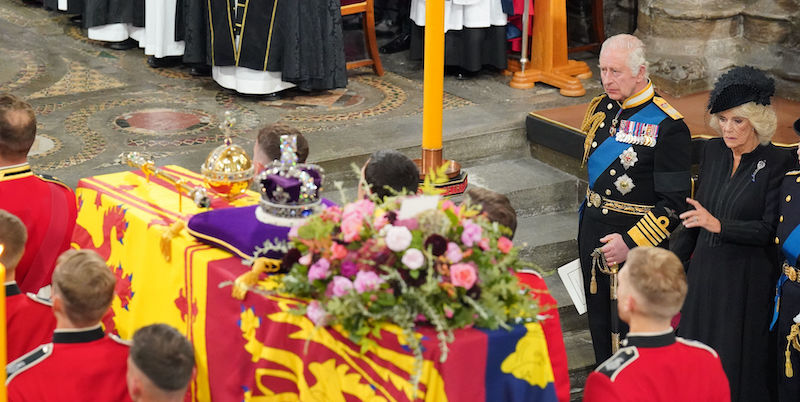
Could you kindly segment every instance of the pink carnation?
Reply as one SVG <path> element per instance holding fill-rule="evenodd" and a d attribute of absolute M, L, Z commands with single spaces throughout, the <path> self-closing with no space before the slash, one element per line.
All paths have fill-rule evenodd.
<path fill-rule="evenodd" d="M 461 261 L 463 257 L 462 251 L 457 244 L 453 242 L 448 242 L 447 249 L 445 253 L 445 257 L 452 263 L 457 263 Z"/>
<path fill-rule="evenodd" d="M 473 263 L 459 263 L 451 265 L 450 270 L 450 278 L 453 285 L 468 289 L 472 288 L 477 280 L 477 272 Z"/>
<path fill-rule="evenodd" d="M 353 288 L 353 282 L 349 279 L 343 276 L 337 276 L 339 275 L 333 277 L 333 280 L 329 284 L 326 293 L 328 296 L 332 296 L 341 297 L 347 295 Z"/>
<path fill-rule="evenodd" d="M 425 263 L 425 258 L 422 252 L 418 249 L 414 248 L 409 248 L 404 254 L 401 260 L 404 265 L 413 270 L 419 269 Z"/>
<path fill-rule="evenodd" d="M 328 314 L 324 309 L 319 301 L 313 299 L 309 304 L 306 309 L 306 314 L 311 321 L 318 326 L 326 326 L 330 318 Z"/>
<path fill-rule="evenodd" d="M 368 199 L 361 199 L 361 200 L 348 204 L 344 207 L 343 218 L 354 215 L 358 216 L 362 219 L 373 214 L 374 210 L 374 203 Z"/>
<path fill-rule="evenodd" d="M 367 291 L 377 290 L 383 281 L 375 272 L 369 271 L 359 271 L 356 276 L 354 283 L 355 290 L 359 293 L 363 293 Z"/>
<path fill-rule="evenodd" d="M 503 236 L 498 239 L 497 246 L 499 250 L 505 254 L 506 254 L 510 251 L 513 246 L 513 242 L 511 240 L 504 236 Z"/>
<path fill-rule="evenodd" d="M 479 225 L 475 224 L 470 220 L 464 220 L 462 224 L 463 230 L 461 237 L 462 242 L 468 247 L 472 247 L 475 243 L 480 241 L 482 236 L 482 229 Z"/>
<path fill-rule="evenodd" d="M 308 273 L 308 278 L 310 282 L 317 280 L 325 279 L 329 272 L 330 264 L 328 260 L 324 258 L 321 258 L 310 267 Z"/>
<path fill-rule="evenodd" d="M 398 252 L 405 250 L 410 246 L 412 239 L 412 235 L 408 228 L 403 226 L 389 226 L 386 235 L 386 239 L 385 239 L 387 247 L 393 251 Z"/>

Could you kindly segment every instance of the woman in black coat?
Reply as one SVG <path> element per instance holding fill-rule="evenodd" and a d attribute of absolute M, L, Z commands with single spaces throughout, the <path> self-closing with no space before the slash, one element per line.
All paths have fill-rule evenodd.
<path fill-rule="evenodd" d="M 761 71 L 750 67 L 736 67 L 720 77 L 711 93 L 708 107 L 711 114 L 711 125 L 722 136 L 708 141 L 703 151 L 696 197 L 686 201 L 694 208 L 680 215 L 685 229 L 673 244 L 673 249 L 683 261 L 689 260 L 687 275 L 689 290 L 682 312 L 678 335 L 708 344 L 718 352 L 730 384 L 732 401 L 754 402 L 771 400 L 774 392 L 775 372 L 770 355 L 769 325 L 775 281 L 778 274 L 777 249 L 774 242 L 778 215 L 778 191 L 782 178 L 792 162 L 789 153 L 770 144 L 778 119 L 769 104 L 774 91 L 774 82 Z"/>

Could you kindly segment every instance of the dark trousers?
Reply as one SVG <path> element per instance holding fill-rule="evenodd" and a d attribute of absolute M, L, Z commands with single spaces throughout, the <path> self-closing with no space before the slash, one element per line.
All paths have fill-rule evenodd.
<path fill-rule="evenodd" d="M 638 220 L 636 216 L 626 216 L 616 219 L 609 217 L 608 221 L 599 221 L 583 215 L 579 227 L 578 245 L 586 299 L 589 324 L 596 361 L 598 366 L 612 355 L 611 336 L 611 311 L 610 288 L 610 277 L 596 269 L 595 274 L 597 286 L 597 294 L 591 294 L 590 288 L 592 261 L 591 253 L 604 244 L 598 240 L 610 233 L 623 233 Z M 621 321 L 619 325 L 621 339 L 628 333 L 628 325 Z"/>

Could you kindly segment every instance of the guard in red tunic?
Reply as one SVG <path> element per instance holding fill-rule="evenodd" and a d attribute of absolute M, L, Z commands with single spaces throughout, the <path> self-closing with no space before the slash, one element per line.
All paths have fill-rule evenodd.
<path fill-rule="evenodd" d="M 26 251 L 16 269 L 16 279 L 22 292 L 38 292 L 39 288 L 49 284 L 55 261 L 59 254 L 68 249 L 77 216 L 77 206 L 74 193 L 69 187 L 50 177 L 33 175 L 27 161 L 27 155 L 34 141 L 36 132 L 36 120 L 34 112 L 29 104 L 10 94 L 0 94 L 0 209 L 5 209 L 20 218 L 26 224 L 28 235 Z"/>
<path fill-rule="evenodd" d="M 55 325 L 55 320 L 49 300 L 41 299 L 31 294 L 22 293 L 14 280 L 16 266 L 24 253 L 27 236 L 26 229 L 22 221 L 12 214 L 0 209 L 0 243 L 5 247 L 0 257 L 0 261 L 6 268 L 5 278 L 7 341 L 7 358 L 10 362 L 43 344 L 50 342 Z"/>
<path fill-rule="evenodd" d="M 53 275 L 53 309 L 57 324 L 51 343 L 45 344 L 7 365 L 8 401 L 13 402 L 34 401 L 39 402 L 62 401 L 130 401 L 126 381 L 128 346 L 114 337 L 107 336 L 101 328 L 100 320 L 109 307 L 113 298 L 116 279 L 100 257 L 92 250 L 69 250 L 60 257 Z"/>
<path fill-rule="evenodd" d="M 713 349 L 699 342 L 686 340 L 675 336 L 670 324 L 671 318 L 680 310 L 686 295 L 687 286 L 683 267 L 679 259 L 671 251 L 652 247 L 636 247 L 628 253 L 627 260 L 619 275 L 618 304 L 620 318 L 630 325 L 630 331 L 619 350 L 588 376 L 584 392 L 584 401 L 615 401 L 725 402 L 730 401 L 730 389 L 718 355 Z"/>

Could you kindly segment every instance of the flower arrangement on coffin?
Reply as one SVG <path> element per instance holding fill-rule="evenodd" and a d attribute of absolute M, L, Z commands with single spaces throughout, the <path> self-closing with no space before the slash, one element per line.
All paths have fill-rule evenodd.
<path fill-rule="evenodd" d="M 539 307 L 526 290 L 520 288 L 514 272 L 525 264 L 517 258 L 517 250 L 507 236 L 510 230 L 488 220 L 478 207 L 466 205 L 457 206 L 451 201 L 435 195 L 390 197 L 383 204 L 366 198 L 340 207 L 329 207 L 289 233 L 294 247 L 285 256 L 284 263 L 293 266 L 283 279 L 280 291 L 311 299 L 310 303 L 296 312 L 307 315 L 317 326 L 340 325 L 364 352 L 374 345 L 381 323 L 388 322 L 398 325 L 415 356 L 416 366 L 411 382 L 417 385 L 422 365 L 422 353 L 419 338 L 412 332 L 417 325 L 431 325 L 437 330 L 442 362 L 447 358 L 448 343 L 453 341 L 453 330 L 475 326 L 493 329 L 500 327 L 510 329 L 509 324 L 534 320 Z"/>

